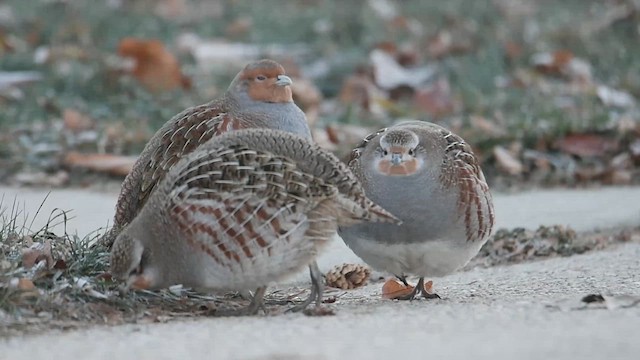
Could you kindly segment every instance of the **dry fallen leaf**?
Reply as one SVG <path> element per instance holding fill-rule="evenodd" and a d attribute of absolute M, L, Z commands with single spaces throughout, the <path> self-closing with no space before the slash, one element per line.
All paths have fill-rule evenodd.
<path fill-rule="evenodd" d="M 523 164 L 510 152 L 506 149 L 500 145 L 496 145 L 493 150 L 493 154 L 496 160 L 498 168 L 507 173 L 511 175 L 519 175 L 523 172 L 524 168 Z"/>
<path fill-rule="evenodd" d="M 424 284 L 424 288 L 427 293 L 431 294 L 435 293 L 433 291 L 433 282 L 434 281 L 430 280 L 425 283 Z"/>
<path fill-rule="evenodd" d="M 54 264 L 54 261 L 51 252 L 51 245 L 49 241 L 44 242 L 46 243 L 35 243 L 28 248 L 23 250 L 22 255 L 22 266 L 26 269 L 30 269 L 38 263 L 42 261 L 46 261 L 47 268 L 51 268 Z"/>
<path fill-rule="evenodd" d="M 417 89 L 414 95 L 414 105 L 420 110 L 434 117 L 440 117 L 448 115 L 455 111 L 456 104 L 452 96 L 449 81 L 443 78 L 441 78 L 429 86 Z"/>
<path fill-rule="evenodd" d="M 413 291 L 414 287 L 410 286 L 406 286 L 402 284 L 394 279 L 390 279 L 386 281 L 382 288 L 382 297 L 385 299 L 395 299 L 409 295 Z"/>
<path fill-rule="evenodd" d="M 93 171 L 106 173 L 111 175 L 120 176 L 126 176 L 131 170 L 138 157 L 132 156 L 119 156 L 107 154 L 85 154 L 77 152 L 68 152 L 63 160 L 63 164 L 69 167 L 82 168 Z"/>
<path fill-rule="evenodd" d="M 132 75 L 144 86 L 149 90 L 153 92 L 159 92 L 172 90 L 181 87 L 187 89 L 191 87 L 191 81 L 182 74 L 179 63 L 173 54 L 172 54 L 164 47 L 163 43 L 157 40 L 147 40 L 132 38 L 125 38 L 120 41 L 118 48 L 118 55 L 135 59 L 135 65 L 132 71 Z"/>
<path fill-rule="evenodd" d="M 582 157 L 589 157 L 602 156 L 607 152 L 615 149 L 617 145 L 615 141 L 596 134 L 571 134 L 559 139 L 555 143 L 555 147 L 564 152 L 570 154 Z"/>
<path fill-rule="evenodd" d="M 87 130 L 93 129 L 95 125 L 93 119 L 83 114 L 76 110 L 72 109 L 65 109 L 62 116 L 64 128 L 73 132 L 79 132 Z"/>
<path fill-rule="evenodd" d="M 374 113 L 378 111 L 375 105 L 375 98 L 384 98 L 385 95 L 377 87 L 374 83 L 369 69 L 363 67 L 356 70 L 354 74 L 347 77 L 342 86 L 338 96 L 339 101 L 343 104 L 348 105 L 355 105 L 369 112 Z"/>
<path fill-rule="evenodd" d="M 543 74 L 556 76 L 561 75 L 571 80 L 589 84 L 592 82 L 592 78 L 591 67 L 589 63 L 582 59 L 575 57 L 572 52 L 565 50 L 559 50 L 552 53 L 538 53 L 533 55 L 532 62 L 535 69 Z"/>
<path fill-rule="evenodd" d="M 18 281 L 17 288 L 22 291 L 28 291 L 33 290 L 36 288 L 34 283 L 29 279 L 25 278 L 20 278 Z"/>
<path fill-rule="evenodd" d="M 453 33 L 448 30 L 442 30 L 429 40 L 427 47 L 428 54 L 433 58 L 440 59 L 450 55 L 463 54 L 473 50 L 473 41 L 471 38 L 470 34 L 459 32 Z"/>
<path fill-rule="evenodd" d="M 225 30 L 226 38 L 235 39 L 241 38 L 247 36 L 250 32 L 253 26 L 253 21 L 251 17 L 246 16 L 242 16 L 235 19 L 228 25 Z"/>
<path fill-rule="evenodd" d="M 470 124 L 472 129 L 476 129 L 480 132 L 484 134 L 489 135 L 493 137 L 498 137 L 506 135 L 506 130 L 502 127 L 498 126 L 495 121 L 490 120 L 482 116 L 474 115 L 470 115 Z"/>

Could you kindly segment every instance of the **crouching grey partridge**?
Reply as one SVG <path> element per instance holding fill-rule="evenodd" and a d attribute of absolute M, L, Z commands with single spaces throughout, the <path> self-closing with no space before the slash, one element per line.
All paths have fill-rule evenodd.
<path fill-rule="evenodd" d="M 161 127 L 148 142 L 132 169 L 123 182 L 118 200 L 112 229 L 101 238 L 100 243 L 109 249 L 118 234 L 139 212 L 155 187 L 163 178 L 169 169 L 182 157 L 190 153 L 212 137 L 229 131 L 246 128 L 271 128 L 291 132 L 311 139 L 311 134 L 304 113 L 293 101 L 291 88 L 292 80 L 286 75 L 283 67 L 275 61 L 265 59 L 248 64 L 234 79 L 225 93 L 221 98 L 202 105 L 190 108 L 176 115 Z"/>
<path fill-rule="evenodd" d="M 483 174 L 470 146 L 460 137 L 440 126 L 423 121 L 408 121 L 376 132 L 366 137 L 352 152 L 348 165 L 361 182 L 367 196 L 376 203 L 397 216 L 403 223 L 399 226 L 378 223 L 363 223 L 346 227 L 340 226 L 339 233 L 347 245 L 360 257 L 372 267 L 392 273 L 407 286 L 406 275 L 419 275 L 419 283 L 405 299 L 413 299 L 419 292 L 427 298 L 438 296 L 428 292 L 424 286 L 424 277 L 443 276 L 463 267 L 479 250 L 489 237 L 494 221 L 494 210 L 491 195 Z"/>
<path fill-rule="evenodd" d="M 112 248 L 111 259 L 112 276 L 125 280 L 129 287 L 152 289 L 178 284 L 198 288 L 241 290 L 257 289 L 250 306 L 243 313 L 254 314 L 262 305 L 262 299 L 267 285 L 297 271 L 313 262 L 316 255 L 337 231 L 337 226 L 365 221 L 398 223 L 396 218 L 367 198 L 359 182 L 349 169 L 333 155 L 299 136 L 281 131 L 265 129 L 236 130 L 216 137 L 186 156 L 172 167 L 134 219 L 118 236 Z M 302 309 L 315 299 L 318 308 L 322 294 L 322 275 L 312 266 L 313 295 L 296 309 Z"/>

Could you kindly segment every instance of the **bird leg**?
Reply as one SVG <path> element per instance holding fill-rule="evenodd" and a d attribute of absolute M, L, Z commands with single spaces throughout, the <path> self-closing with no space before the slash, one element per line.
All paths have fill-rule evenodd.
<path fill-rule="evenodd" d="M 408 300 L 412 301 L 421 289 L 424 289 L 424 278 L 421 277 L 418 282 L 418 283 L 410 294 L 404 296 L 398 297 L 395 299 L 402 300 Z M 399 279 L 404 282 L 406 286 L 410 286 L 406 283 L 406 279 L 402 279 L 405 277 L 403 276 L 404 277 Z"/>
<path fill-rule="evenodd" d="M 250 304 L 246 310 L 248 316 L 249 315 L 253 315 L 257 314 L 258 310 L 261 309 L 266 313 L 266 310 L 263 303 L 263 298 L 266 291 L 266 286 L 262 286 L 262 287 L 257 288 L 254 294 Z"/>
<path fill-rule="evenodd" d="M 417 285 L 416 285 L 413 290 L 410 294 L 403 296 L 395 298 L 401 300 L 413 300 L 419 292 L 424 298 L 429 299 L 442 299 L 439 295 L 435 293 L 429 293 L 425 287 L 424 282 L 424 278 L 420 278 Z M 410 287 L 410 286 L 406 280 L 406 276 L 403 275 L 399 276 L 396 275 L 396 278 L 402 282 L 405 286 Z"/>
<path fill-rule="evenodd" d="M 396 278 L 402 282 L 404 286 L 409 287 L 410 287 L 409 283 L 407 282 L 406 277 L 405 275 L 399 275 L 401 276 L 396 275 Z"/>
<path fill-rule="evenodd" d="M 266 314 L 266 310 L 263 303 L 263 298 L 266 291 L 266 285 L 261 287 L 257 288 L 248 307 L 239 309 L 229 310 L 219 310 L 215 312 L 214 316 L 247 316 L 256 315 L 261 308 Z"/>
<path fill-rule="evenodd" d="M 441 299 L 441 297 L 436 293 L 429 293 L 423 286 L 420 291 L 424 298 L 427 299 Z"/>
<path fill-rule="evenodd" d="M 308 306 L 315 300 L 316 304 L 316 309 L 319 309 L 321 306 L 323 290 L 324 290 L 323 276 L 321 272 L 318 267 L 317 263 L 314 260 L 309 266 L 311 281 L 312 283 L 311 292 L 308 298 L 301 303 L 289 309 L 288 312 L 298 312 L 304 310 Z"/>

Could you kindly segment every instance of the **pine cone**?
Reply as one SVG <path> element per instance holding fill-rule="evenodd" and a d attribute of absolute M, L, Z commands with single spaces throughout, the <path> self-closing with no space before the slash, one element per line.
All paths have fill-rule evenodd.
<path fill-rule="evenodd" d="M 363 286 L 369 278 L 371 272 L 370 268 L 364 265 L 356 264 L 344 264 L 333 267 L 326 275 L 326 286 L 344 289 L 354 289 Z"/>

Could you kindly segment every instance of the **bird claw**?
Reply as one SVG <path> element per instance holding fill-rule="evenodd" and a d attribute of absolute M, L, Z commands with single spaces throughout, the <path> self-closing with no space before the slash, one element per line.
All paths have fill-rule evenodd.
<path fill-rule="evenodd" d="M 395 297 L 395 299 L 400 300 L 407 300 L 411 301 L 415 299 L 419 292 L 425 299 L 442 299 L 439 295 L 435 293 L 430 293 L 427 289 L 427 287 L 431 288 L 430 284 L 425 287 L 424 278 L 420 278 L 417 284 L 409 294 L 402 296 Z M 404 277 L 399 277 L 400 280 L 404 282 L 406 286 L 409 286 Z"/>
<path fill-rule="evenodd" d="M 315 299 L 315 303 L 316 301 L 315 309 L 322 309 L 321 305 L 322 301 L 322 296 L 324 288 L 323 280 L 323 276 L 318 267 L 316 262 L 314 261 L 309 266 L 311 281 L 312 283 L 311 292 L 308 298 L 301 303 L 287 310 L 286 312 L 296 312 L 305 311 L 305 315 L 308 311 L 312 311 L 312 309 L 305 310 Z"/>
<path fill-rule="evenodd" d="M 266 291 L 266 287 L 264 286 L 259 288 L 258 288 L 252 298 L 251 302 L 249 306 L 245 308 L 234 310 L 218 310 L 215 312 L 215 316 L 227 317 L 238 316 L 250 316 L 257 315 L 260 309 L 267 315 L 267 311 L 264 305 L 263 298 Z"/>

